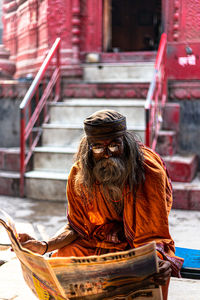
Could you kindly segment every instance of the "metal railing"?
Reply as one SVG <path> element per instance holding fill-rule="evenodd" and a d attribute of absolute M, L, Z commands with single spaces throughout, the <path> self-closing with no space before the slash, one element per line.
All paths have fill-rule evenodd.
<path fill-rule="evenodd" d="M 20 105 L 20 195 L 24 197 L 24 175 L 26 171 L 27 166 L 29 162 L 33 152 L 39 141 L 42 131 L 41 124 L 48 122 L 49 117 L 48 110 L 48 102 L 57 102 L 60 97 L 60 42 L 61 42 L 60 38 L 57 38 L 45 59 L 23 100 Z"/>
<path fill-rule="evenodd" d="M 160 42 L 156 59 L 153 78 L 149 88 L 145 104 L 146 124 L 145 140 L 145 144 L 155 150 L 157 142 L 159 130 L 160 130 L 163 119 L 163 109 L 165 105 L 167 97 L 167 86 L 166 63 L 166 58 L 167 40 L 167 36 L 165 32 L 161 36 Z"/>

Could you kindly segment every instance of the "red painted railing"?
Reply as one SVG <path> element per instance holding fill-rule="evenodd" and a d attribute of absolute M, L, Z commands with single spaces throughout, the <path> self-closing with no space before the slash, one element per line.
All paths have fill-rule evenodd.
<path fill-rule="evenodd" d="M 167 36 L 164 32 L 161 37 L 161 38 L 157 55 L 155 65 L 153 79 L 150 85 L 146 100 L 145 106 L 146 120 L 146 126 L 145 141 L 146 145 L 150 147 L 155 150 L 157 142 L 158 134 L 159 130 L 160 130 L 163 118 L 162 117 L 163 109 L 165 105 L 167 97 L 167 87 L 166 64 L 166 56 L 167 40 Z"/>
<path fill-rule="evenodd" d="M 37 145 L 39 141 L 42 132 L 41 125 L 47 122 L 49 118 L 48 109 L 48 102 L 58 102 L 60 95 L 60 42 L 61 42 L 60 38 L 57 38 L 45 59 L 41 67 L 32 83 L 23 100 L 20 105 L 20 127 L 20 146 L 21 150 L 20 159 L 21 159 L 20 166 L 20 195 L 24 197 L 24 176 L 28 164 L 32 155 L 34 149 Z"/>

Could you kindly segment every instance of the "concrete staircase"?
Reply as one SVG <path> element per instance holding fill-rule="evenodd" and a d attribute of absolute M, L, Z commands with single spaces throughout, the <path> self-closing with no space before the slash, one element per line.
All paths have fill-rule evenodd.
<path fill-rule="evenodd" d="M 141 141 L 144 141 L 145 123 L 144 114 L 144 106 L 145 100 L 141 99 L 83 99 L 66 99 L 62 102 L 50 106 L 50 123 L 43 126 L 42 146 L 35 149 L 34 156 L 34 170 L 26 173 L 26 196 L 29 198 L 50 200 L 65 201 L 65 190 L 68 174 L 73 162 L 73 157 L 77 149 L 80 139 L 83 134 L 83 120 L 89 115 L 98 110 L 107 108 L 114 109 L 126 115 L 128 129 L 136 133 Z M 174 195 L 174 208 L 191 209 L 200 209 L 200 205 L 197 196 L 200 191 L 200 183 L 196 175 L 198 163 L 197 155 L 177 152 L 178 146 L 178 136 L 179 128 L 180 108 L 178 104 L 174 103 L 168 103 L 164 112 L 164 117 L 163 128 L 160 132 L 156 151 L 161 155 L 167 167 L 173 185 Z"/>
<path fill-rule="evenodd" d="M 153 72 L 153 62 L 142 63 L 136 62 L 131 64 L 127 63 L 97 64 L 87 64 L 83 66 L 84 80 L 78 81 L 65 82 L 62 91 L 63 101 L 50 106 L 50 123 L 43 125 L 42 146 L 35 149 L 33 157 L 33 170 L 25 173 L 26 183 L 26 197 L 41 200 L 66 201 L 65 192 L 68 174 L 73 163 L 73 157 L 83 133 L 83 119 L 95 111 L 106 108 L 111 108 L 116 110 L 127 116 L 128 129 L 135 131 L 142 141 L 144 140 L 144 103 Z M 197 173 L 198 159 L 194 154 L 180 152 L 178 146 L 179 121 L 180 117 L 180 108 L 178 104 L 174 103 L 168 103 L 165 109 L 163 127 L 159 135 L 157 147 L 156 151 L 161 155 L 166 165 L 171 178 L 174 192 L 174 202 L 173 207 L 183 209 L 195 209 L 200 210 L 200 181 Z M 5 194 L 18 196 L 19 192 L 19 150 L 13 149 L 0 149 L 0 194 Z"/>
<path fill-rule="evenodd" d="M 65 189 L 68 175 L 73 162 L 73 157 L 77 149 L 80 139 L 83 134 L 83 120 L 95 111 L 107 108 L 114 109 L 127 116 L 127 124 L 128 128 L 140 136 L 140 140 L 144 140 L 144 131 L 145 127 L 144 118 L 144 99 L 146 95 L 138 99 L 132 95 L 131 99 L 126 95 L 122 98 L 121 92 L 125 85 L 144 84 L 148 86 L 153 74 L 153 62 L 141 63 L 137 63 L 87 64 L 83 65 L 83 80 L 79 82 L 67 82 L 63 89 L 63 94 L 68 98 L 59 103 L 50 105 L 50 123 L 43 125 L 42 147 L 37 147 L 34 152 L 33 171 L 26 173 L 26 196 L 30 198 L 61 201 L 66 201 Z M 118 88 L 119 94 L 115 94 Z M 75 93 L 70 96 L 71 92 Z M 108 88 L 110 92 L 108 96 Z"/>
<path fill-rule="evenodd" d="M 116 110 L 127 116 L 128 129 L 135 132 L 141 140 L 144 140 L 145 121 L 144 118 L 144 100 L 130 100 L 124 99 L 118 100 L 112 99 L 108 100 L 102 99 L 67 99 L 62 102 L 55 104 L 51 104 L 50 109 L 50 123 L 43 125 L 42 147 L 37 147 L 34 152 L 34 170 L 26 173 L 26 196 L 29 198 L 62 201 L 66 199 L 65 192 L 66 183 L 68 174 L 73 163 L 73 157 L 77 149 L 80 139 L 83 134 L 83 120 L 89 115 L 98 110 L 107 108 Z"/>

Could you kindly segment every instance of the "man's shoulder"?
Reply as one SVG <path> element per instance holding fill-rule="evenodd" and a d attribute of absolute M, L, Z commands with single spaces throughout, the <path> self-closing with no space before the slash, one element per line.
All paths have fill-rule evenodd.
<path fill-rule="evenodd" d="M 72 166 L 70 171 L 68 175 L 68 182 L 71 178 L 72 179 L 76 176 L 80 169 L 80 165 L 79 162 L 75 162 Z"/>
<path fill-rule="evenodd" d="M 149 147 L 144 144 L 141 144 L 141 150 L 145 158 L 145 156 L 157 157 L 160 157 L 158 153 L 153 150 L 153 149 Z"/>
<path fill-rule="evenodd" d="M 144 145 L 142 145 L 141 149 L 143 154 L 144 160 L 144 165 L 147 167 L 152 167 L 160 169 L 166 169 L 163 161 L 159 154 L 152 149 Z"/>
<path fill-rule="evenodd" d="M 80 170 L 80 166 L 79 162 L 75 162 L 72 166 L 69 174 L 69 177 L 76 175 L 79 170 Z"/>

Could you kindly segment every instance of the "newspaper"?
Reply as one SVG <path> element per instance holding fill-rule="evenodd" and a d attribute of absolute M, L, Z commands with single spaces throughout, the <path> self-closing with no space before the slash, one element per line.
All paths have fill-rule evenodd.
<path fill-rule="evenodd" d="M 41 300 L 50 299 L 60 300 L 65 299 L 83 299 L 87 300 L 110 299 L 134 299 L 138 300 L 147 299 L 162 300 L 161 288 L 153 283 L 151 279 L 152 275 L 158 271 L 158 265 L 156 252 L 155 241 L 144 246 L 126 251 L 106 254 L 98 256 L 78 257 L 60 257 L 54 258 L 42 256 L 32 252 L 22 247 L 18 239 L 18 235 L 13 221 L 9 215 L 0 209 L 0 223 L 5 227 L 11 242 L 12 247 L 21 264 L 22 271 L 25 281 L 35 295 Z"/>

